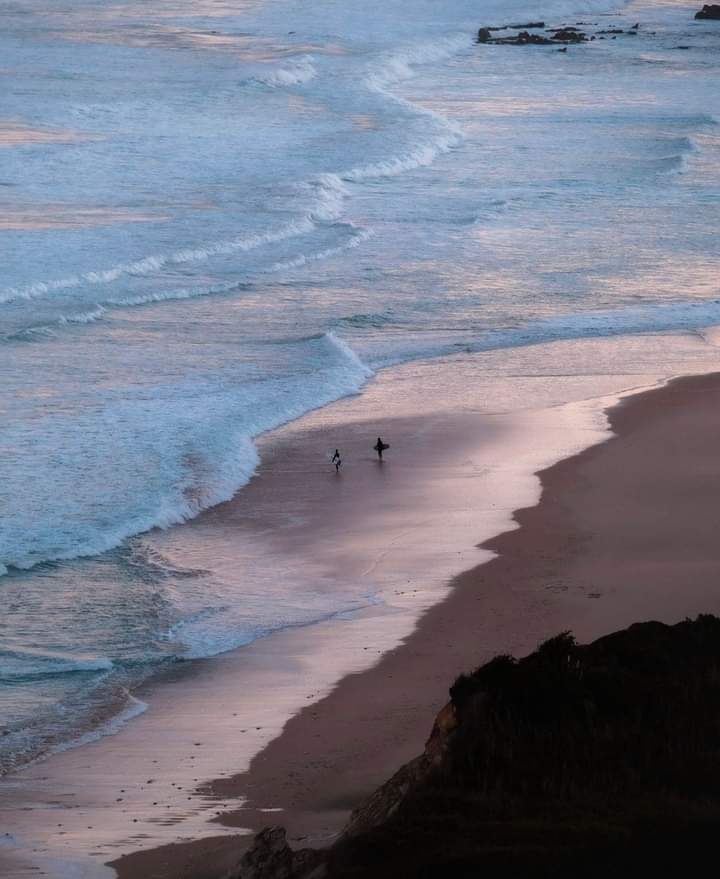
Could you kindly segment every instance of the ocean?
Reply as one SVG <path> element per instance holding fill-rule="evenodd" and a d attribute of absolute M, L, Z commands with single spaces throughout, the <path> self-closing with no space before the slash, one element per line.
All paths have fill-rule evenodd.
<path fill-rule="evenodd" d="M 259 587 L 250 570 L 238 583 L 165 558 L 142 536 L 154 528 L 170 529 L 240 492 L 257 470 L 257 436 L 363 388 L 378 371 L 431 358 L 633 333 L 698 332 L 720 322 L 720 160 L 719 23 L 693 20 L 695 5 L 647 0 L 620 6 L 607 0 L 346 2 L 334 0 L 163 0 L 155 3 L 16 0 L 3 6 L 0 36 L 0 413 L 0 773 L 106 731 L 143 710 L 132 689 L 162 668 L 236 648 L 284 627 L 309 624 L 371 603 L 375 596 L 346 589 L 291 592 L 277 584 Z M 579 27 L 597 39 L 570 48 L 475 44 L 476 29 L 538 20 Z"/>

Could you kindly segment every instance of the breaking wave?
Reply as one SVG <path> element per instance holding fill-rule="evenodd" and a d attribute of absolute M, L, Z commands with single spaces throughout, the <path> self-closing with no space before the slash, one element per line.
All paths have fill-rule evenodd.
<path fill-rule="evenodd" d="M 316 78 L 319 73 L 313 63 L 313 57 L 309 55 L 298 58 L 292 63 L 274 70 L 266 76 L 254 76 L 251 81 L 272 87 L 288 87 L 305 84 Z"/>
<path fill-rule="evenodd" d="M 311 376 L 298 375 L 281 388 L 261 382 L 241 386 L 237 392 L 223 391 L 197 397 L 191 405 L 182 396 L 174 403 L 170 399 L 126 401 L 93 414 L 78 433 L 76 455 L 84 462 L 84 483 L 72 497 L 59 496 L 50 486 L 75 478 L 74 473 L 59 472 L 53 450 L 60 442 L 48 425 L 37 443 L 35 465 L 36 491 L 16 494 L 19 509 L 0 538 L 0 574 L 11 568 L 30 569 L 40 563 L 98 555 L 122 544 L 127 538 L 156 528 L 164 529 L 195 517 L 199 512 L 229 499 L 252 478 L 260 460 L 253 441 L 256 436 L 346 395 L 358 392 L 373 372 L 342 339 L 330 332 L 301 341 L 305 360 L 314 364 Z M 138 431 L 147 431 L 152 424 L 152 440 L 144 440 L 141 454 L 161 457 L 165 463 L 154 484 L 143 477 L 141 461 L 137 459 Z M 105 487 L 99 500 L 93 487 L 102 483 Z M 16 442 L 26 441 L 20 427 Z M 117 480 L 114 468 L 119 468 L 124 478 Z M 56 483 L 42 473 L 52 471 Z M 91 502 L 94 515 L 89 517 L 87 507 Z M 25 528 L 24 521 L 33 521 L 33 528 Z M 107 425 L 115 425 L 110 437 Z M 41 521 L 36 510 L 44 510 Z"/>
<path fill-rule="evenodd" d="M 337 220 L 341 214 L 345 195 L 344 187 L 334 175 L 322 175 L 310 183 L 304 185 L 305 191 L 311 191 L 315 199 L 314 206 L 303 216 L 273 230 L 224 240 L 196 248 L 185 248 L 169 254 L 149 256 L 134 262 L 119 264 L 107 269 L 88 272 L 58 280 L 40 282 L 22 287 L 8 288 L 0 292 L 0 305 L 22 299 L 29 300 L 48 296 L 80 286 L 109 284 L 124 276 L 145 276 L 156 273 L 168 266 L 179 266 L 206 261 L 215 256 L 248 251 L 312 232 L 320 224 L 331 223 Z"/>

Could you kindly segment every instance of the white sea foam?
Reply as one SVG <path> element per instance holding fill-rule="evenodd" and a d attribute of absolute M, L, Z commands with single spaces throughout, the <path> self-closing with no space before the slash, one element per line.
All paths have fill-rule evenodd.
<path fill-rule="evenodd" d="M 268 270 L 270 272 L 280 272 L 302 267 L 310 263 L 325 260 L 357 247 L 370 238 L 375 233 L 370 229 L 356 229 L 354 233 L 347 241 L 340 245 L 324 249 L 320 251 L 310 254 L 302 254 L 290 260 L 273 264 Z"/>
<path fill-rule="evenodd" d="M 61 325 L 74 324 L 89 324 L 101 319 L 107 310 L 101 305 L 90 310 L 70 315 L 61 315 L 58 321 Z"/>
<path fill-rule="evenodd" d="M 288 87 L 306 84 L 315 78 L 318 74 L 311 55 L 307 55 L 298 58 L 290 64 L 280 67 L 263 76 L 254 76 L 253 80 L 262 84 L 274 87 Z"/>
<path fill-rule="evenodd" d="M 223 619 L 223 608 L 213 608 L 211 612 L 197 618 L 180 623 L 171 630 L 169 637 L 183 644 L 183 658 L 188 659 L 210 658 L 245 646 L 278 631 L 301 628 L 341 617 L 382 603 L 380 597 L 362 597 L 351 600 L 340 600 L 335 596 L 325 598 L 324 608 L 319 602 L 304 610 L 293 607 L 289 616 L 283 616 L 282 609 L 276 609 L 272 622 L 259 623 L 253 626 L 229 625 L 233 614 L 227 614 Z"/>
<path fill-rule="evenodd" d="M 122 308 L 127 307 L 139 306 L 162 302 L 179 301 L 227 293 L 242 288 L 241 284 L 231 283 L 202 287 L 180 288 L 137 295 L 109 299 L 104 302 L 105 306 Z"/>
<path fill-rule="evenodd" d="M 304 343 L 317 364 L 314 379 L 266 390 L 263 384 L 241 389 L 237 395 L 225 391 L 194 401 L 192 418 L 183 397 L 171 405 L 168 400 L 129 402 L 107 409 L 88 421 L 80 435 L 85 450 L 77 452 L 84 461 L 84 486 L 60 505 L 42 496 L 53 488 L 49 477 L 37 480 L 36 493 L 27 494 L 16 515 L 16 521 L 5 529 L 0 544 L 0 557 L 5 568 L 31 569 L 38 563 L 92 556 L 118 546 L 129 537 L 155 528 L 167 528 L 193 518 L 201 511 L 228 499 L 252 478 L 259 460 L 252 438 L 318 406 L 359 390 L 372 372 L 342 340 L 329 332 Z M 167 476 L 155 485 L 134 481 L 136 432 L 145 420 L 157 424 L 154 453 L 166 457 Z M 127 475 L 117 482 L 100 445 L 111 441 L 116 465 L 120 455 L 127 456 Z M 95 520 L 87 518 L 86 503 L 92 502 L 95 478 L 103 481 L 107 497 L 92 504 L 99 511 Z M 66 462 L 67 473 L 64 477 L 50 455 L 45 465 L 54 471 L 55 482 L 75 479 L 72 460 Z M 52 448 L 58 440 L 50 431 L 42 440 Z M 45 518 L 38 522 L 35 510 L 45 506 Z M 30 531 L 23 524 L 32 519 L 35 523 Z M 106 429 L 108 424 L 116 425 L 109 435 Z"/>
<path fill-rule="evenodd" d="M 386 93 L 390 87 L 412 77 L 416 68 L 422 65 L 437 63 L 450 58 L 468 48 L 470 43 L 468 34 L 464 33 L 448 36 L 431 41 L 410 45 L 391 53 L 371 66 L 366 75 L 365 82 L 368 87 L 376 91 Z M 416 107 L 408 102 L 403 102 L 420 111 L 432 116 L 431 111 Z M 393 100 L 404 101 L 392 94 Z"/>
<path fill-rule="evenodd" d="M 340 353 L 341 357 L 349 363 L 353 368 L 357 370 L 358 374 L 364 378 L 370 378 L 374 373 L 372 368 L 361 360 L 349 345 L 333 332 L 326 332 L 323 338 Z"/>
<path fill-rule="evenodd" d="M 248 252 L 260 247 L 277 243 L 312 232 L 318 222 L 327 223 L 336 220 L 342 210 L 344 191 L 340 180 L 333 174 L 319 176 L 310 186 L 316 197 L 316 204 L 307 214 L 276 229 L 245 236 L 239 236 L 198 247 L 179 250 L 171 254 L 149 256 L 137 261 L 117 265 L 107 269 L 91 271 L 59 280 L 40 282 L 17 288 L 8 288 L 0 292 L 0 304 L 21 300 L 29 300 L 48 296 L 86 285 L 103 285 L 112 283 L 124 276 L 145 276 L 159 272 L 164 268 L 208 261 L 213 257 L 240 252 Z"/>
<path fill-rule="evenodd" d="M 412 46 L 389 56 L 371 67 L 364 80 L 366 87 L 418 115 L 432 119 L 439 131 L 395 155 L 339 173 L 323 173 L 303 186 L 315 196 L 315 205 L 308 213 L 276 229 L 247 236 L 243 235 L 165 254 L 153 254 L 140 259 L 59 279 L 36 282 L 28 285 L 0 290 L 0 304 L 52 296 L 80 287 L 112 284 L 124 277 L 142 277 L 159 273 L 165 268 L 203 262 L 237 252 L 246 252 L 312 232 L 318 222 L 325 223 L 335 222 L 341 216 L 348 193 L 343 181 L 356 183 L 375 178 L 397 176 L 411 170 L 430 165 L 441 155 L 459 144 L 462 139 L 461 129 L 437 113 L 415 105 L 391 93 L 390 87 L 413 75 L 413 70 L 420 65 L 440 62 L 468 46 L 467 33 L 441 39 L 435 43 Z M 275 71 L 262 81 L 272 85 L 289 85 L 307 82 L 318 74 L 310 56 L 304 56 L 288 67 Z M 110 304 L 139 304 L 166 299 L 190 298 L 194 295 L 207 295 L 213 288 L 206 288 L 206 292 L 137 297 L 127 296 L 115 298 Z"/>
<path fill-rule="evenodd" d="M 236 491 L 250 480 L 259 462 L 256 450 L 250 438 L 242 435 L 226 439 L 226 457 L 211 464 L 201 485 L 195 484 L 189 475 L 186 479 L 186 483 L 167 487 L 166 493 L 149 500 L 147 512 L 115 521 L 111 527 L 84 529 L 81 525 L 78 530 L 69 534 L 69 541 L 66 547 L 49 550 L 36 547 L 21 549 L 19 554 L 14 554 L 12 546 L 3 547 L 5 570 L 9 566 L 22 570 L 30 569 L 40 562 L 67 560 L 97 555 L 118 546 L 129 537 L 157 528 L 165 529 L 191 519 L 204 509 L 230 499 Z M 49 538 L 57 547 L 57 539 L 51 531 Z"/>
<path fill-rule="evenodd" d="M 459 34 L 429 43 L 411 46 L 390 55 L 371 67 L 364 80 L 366 87 L 417 116 L 431 120 L 436 131 L 429 136 L 423 135 L 421 140 L 400 153 L 369 164 L 354 167 L 342 174 L 344 180 L 356 182 L 382 177 L 393 177 L 415 169 L 430 165 L 442 154 L 459 145 L 464 137 L 461 127 L 440 114 L 417 105 L 391 92 L 391 87 L 411 77 L 417 67 L 445 60 L 468 48 L 468 34 Z"/>
<path fill-rule="evenodd" d="M 432 139 L 418 145 L 403 153 L 378 162 L 353 168 L 343 174 L 343 179 L 354 182 L 360 182 L 371 179 L 397 176 L 406 172 L 431 165 L 440 155 L 448 151 L 460 143 L 460 136 L 454 133 L 439 134 Z"/>

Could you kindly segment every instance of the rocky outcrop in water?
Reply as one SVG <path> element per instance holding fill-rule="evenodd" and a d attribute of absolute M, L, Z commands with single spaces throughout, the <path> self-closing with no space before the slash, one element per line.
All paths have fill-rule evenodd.
<path fill-rule="evenodd" d="M 506 25 L 499 27 L 484 26 L 478 30 L 476 41 L 479 44 L 528 46 L 529 45 L 550 45 L 557 44 L 565 46 L 606 39 L 615 39 L 619 36 L 638 36 L 640 28 L 639 22 L 627 29 L 617 27 L 601 29 L 592 32 L 580 30 L 579 24 L 589 28 L 589 23 L 579 22 L 575 25 L 564 25 L 560 27 L 546 27 L 545 22 L 539 21 L 521 25 Z M 497 32 L 515 30 L 519 32 L 506 36 L 496 36 Z M 532 30 L 545 30 L 544 34 L 529 32 Z"/>
<path fill-rule="evenodd" d="M 497 30 L 504 30 L 508 28 L 491 28 L 485 27 L 478 30 L 476 42 L 497 45 L 550 45 L 554 43 L 573 42 L 582 42 L 585 36 L 573 31 L 572 36 L 565 37 L 563 31 L 559 31 L 551 36 L 544 36 L 539 34 L 531 33 L 527 30 L 522 30 L 516 35 L 500 37 L 493 36 L 493 32 Z"/>
<path fill-rule="evenodd" d="M 697 20 L 702 20 L 706 19 L 713 20 L 720 20 L 720 5 L 710 5 L 706 4 L 700 11 L 695 14 L 694 18 Z"/>
<path fill-rule="evenodd" d="M 564 27 L 554 32 L 551 39 L 556 42 L 569 43 L 578 43 L 587 41 L 587 37 L 586 34 L 574 27 Z"/>

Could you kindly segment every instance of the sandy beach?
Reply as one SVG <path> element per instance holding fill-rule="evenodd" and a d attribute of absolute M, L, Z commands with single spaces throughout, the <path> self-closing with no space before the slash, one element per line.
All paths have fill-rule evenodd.
<path fill-rule="evenodd" d="M 285 824 L 295 841 L 313 845 L 332 837 L 354 806 L 420 748 L 456 674 L 489 658 L 488 644 L 516 642 L 525 619 L 536 621 L 532 631 L 523 632 L 528 649 L 541 638 L 569 627 L 584 641 L 640 619 L 659 619 L 670 623 L 702 612 L 720 612 L 720 592 L 717 587 L 717 496 L 720 489 L 716 438 L 720 425 L 720 374 L 676 380 L 663 388 L 627 399 L 609 413 L 615 437 L 541 473 L 543 495 L 540 504 L 516 514 L 520 528 L 484 544 L 499 556 L 455 579 L 449 598 L 426 613 L 412 636 L 370 670 L 347 677 L 328 697 L 299 713 L 286 726 L 282 735 L 254 759 L 248 773 L 213 783 L 212 792 L 224 798 L 240 790 L 250 793 L 248 808 L 221 816 L 223 824 L 257 828 L 269 823 L 264 807 L 283 807 L 271 820 Z M 118 865 L 121 877 L 209 876 L 207 842 L 200 857 L 203 867 L 193 866 L 198 853 L 181 846 L 123 859 Z M 218 856 L 228 857 L 228 842 L 209 847 Z"/>
<path fill-rule="evenodd" d="M 253 596 L 283 577 L 303 595 L 347 587 L 348 596 L 367 595 L 361 605 L 310 626 L 286 628 L 214 658 L 177 665 L 133 693 L 142 714 L 112 732 L 5 778 L 0 786 L 0 811 L 5 838 L 0 860 L 7 877 L 56 876 L 186 877 L 212 879 L 230 869 L 254 831 L 269 823 L 286 823 L 295 842 L 325 844 L 333 840 L 354 806 L 421 749 L 455 676 L 500 652 L 529 653 L 545 637 L 569 628 L 584 640 L 635 620 L 661 616 L 669 620 L 718 608 L 712 579 L 712 520 L 698 499 L 712 490 L 713 412 L 720 379 L 689 379 L 634 397 L 612 411 L 613 440 L 604 411 L 622 394 L 661 383 L 669 376 L 649 369 L 662 345 L 670 354 L 669 374 L 709 371 L 715 366 L 715 348 L 700 336 L 686 335 L 557 344 L 488 355 L 417 364 L 382 373 L 360 397 L 348 398 L 261 439 L 258 477 L 232 500 L 180 528 L 152 532 L 143 539 L 159 555 L 193 568 L 210 566 Z M 369 447 L 378 433 L 392 442 L 388 459 L 380 466 Z M 336 475 L 323 454 L 340 444 L 346 464 Z M 685 504 L 669 508 L 657 500 L 682 495 Z M 691 558 L 682 526 L 697 535 Z M 556 356 L 571 367 L 561 376 L 552 369 Z M 681 450 L 668 466 L 669 443 Z M 663 577 L 653 572 L 663 551 Z M 596 368 L 587 371 L 589 344 Z M 697 576 L 684 575 L 691 561 Z M 700 516 L 707 530 L 693 527 Z"/>

